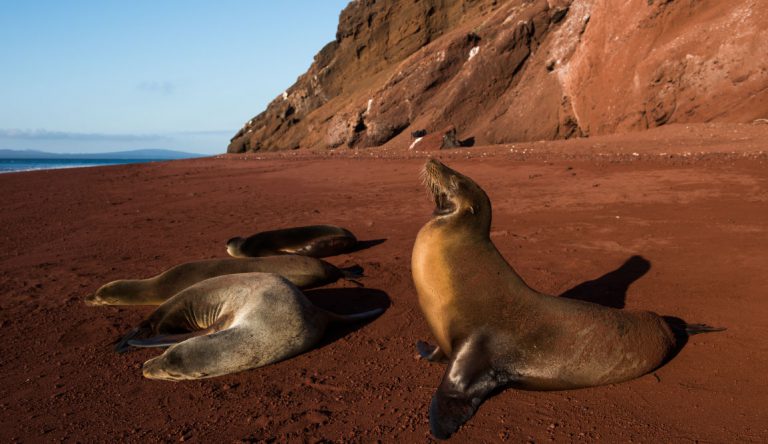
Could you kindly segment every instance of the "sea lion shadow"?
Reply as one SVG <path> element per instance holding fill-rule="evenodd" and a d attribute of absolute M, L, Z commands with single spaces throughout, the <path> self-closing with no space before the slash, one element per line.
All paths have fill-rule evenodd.
<path fill-rule="evenodd" d="M 353 314 L 378 309 L 386 310 L 390 306 L 391 301 L 387 293 L 381 290 L 362 287 L 357 288 L 328 288 L 308 290 L 304 291 L 305 295 L 312 303 L 321 308 L 341 315 Z M 334 322 L 329 325 L 324 336 L 315 348 L 319 349 L 340 339 L 378 319 L 380 315 L 369 319 L 353 322 Z"/>
<path fill-rule="evenodd" d="M 380 244 L 386 241 L 386 237 L 381 239 L 363 240 L 358 240 L 355 245 L 346 250 L 345 253 L 351 253 L 367 249 Z"/>
<path fill-rule="evenodd" d="M 633 255 L 618 268 L 598 278 L 581 283 L 566 291 L 559 296 L 594 303 L 608 307 L 620 309 L 625 307 L 627 291 L 630 285 L 648 272 L 651 267 L 651 262 L 639 255 Z"/>

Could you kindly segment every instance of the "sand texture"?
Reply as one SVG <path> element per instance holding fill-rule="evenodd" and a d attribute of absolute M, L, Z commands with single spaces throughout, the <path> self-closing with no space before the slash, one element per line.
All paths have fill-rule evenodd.
<path fill-rule="evenodd" d="M 418 306 L 410 272 L 411 248 L 417 231 L 428 219 L 433 207 L 417 177 L 425 153 L 346 149 L 321 156 L 302 150 L 266 156 L 253 154 L 158 163 L 0 175 L 0 330 L 0 442 L 152 442 L 156 441 L 255 442 L 430 442 L 426 410 L 445 367 L 416 359 L 415 341 L 431 337 Z M 613 306 L 648 310 L 728 328 L 726 332 L 694 336 L 678 356 L 656 372 L 622 384 L 571 391 L 545 392 L 505 391 L 487 401 L 455 437 L 455 442 L 548 442 L 768 442 L 768 169 L 767 126 L 673 126 L 643 134 L 441 151 L 441 160 L 476 180 L 488 193 L 495 207 L 491 239 L 532 288 L 558 295 L 581 285 L 582 295 Z M 113 352 L 112 343 L 149 313 L 151 308 L 87 307 L 82 298 L 110 280 L 151 276 L 179 262 L 226 256 L 225 241 L 231 237 L 270 229 L 319 223 L 347 226 L 362 240 L 387 239 L 378 246 L 327 259 L 338 266 L 360 265 L 365 268 L 364 289 L 345 281 L 307 293 L 319 305 L 347 313 L 383 306 L 388 310 L 372 322 L 332 328 L 321 346 L 293 359 L 255 370 L 204 381 L 175 383 L 145 380 L 140 366 L 159 350 L 142 350 L 122 355 Z"/>

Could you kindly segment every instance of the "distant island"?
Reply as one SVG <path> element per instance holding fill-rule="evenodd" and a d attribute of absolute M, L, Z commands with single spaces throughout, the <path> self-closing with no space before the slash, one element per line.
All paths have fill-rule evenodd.
<path fill-rule="evenodd" d="M 154 160 L 170 160 L 200 157 L 206 156 L 201 154 L 159 149 L 146 149 L 114 152 L 96 153 L 51 153 L 42 151 L 30 150 L 16 150 L 0 149 L 0 159 L 27 160 L 78 160 L 82 159 L 97 160 L 129 160 L 140 159 L 145 160 L 149 159 Z"/>

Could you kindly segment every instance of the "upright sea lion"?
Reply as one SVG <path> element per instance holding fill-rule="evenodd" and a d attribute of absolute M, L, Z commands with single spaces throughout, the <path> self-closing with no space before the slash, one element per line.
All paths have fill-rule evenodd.
<path fill-rule="evenodd" d="M 123 352 L 128 346 L 147 347 L 171 346 L 163 354 L 144 363 L 142 372 L 146 378 L 172 380 L 199 379 L 223 375 L 266 365 L 300 354 L 315 345 L 322 336 L 328 323 L 333 321 L 354 322 L 379 315 L 383 308 L 352 315 L 339 315 L 317 308 L 288 280 L 276 274 L 262 273 L 245 273 L 215 277 L 196 284 L 180 292 L 165 302 L 146 320 L 124 337 L 116 349 Z"/>
<path fill-rule="evenodd" d="M 341 227 L 330 225 L 314 225 L 261 232 L 247 238 L 237 237 L 230 239 L 227 243 L 227 252 L 234 257 L 253 257 L 283 254 L 295 254 L 314 257 L 324 257 L 337 255 L 348 251 L 357 245 L 357 239 L 351 232 Z"/>
<path fill-rule="evenodd" d="M 448 362 L 447 370 L 432 400 L 429 413 L 431 431 L 436 438 L 446 439 L 472 416 L 484 399 L 497 388 L 509 386 L 533 390 L 553 390 L 595 386 L 628 380 L 652 371 L 664 363 L 677 349 L 681 335 L 718 330 L 708 326 L 683 324 L 678 333 L 661 317 L 651 312 L 620 310 L 578 300 L 549 296 L 531 289 L 503 258 L 490 239 L 491 203 L 487 195 L 475 182 L 435 160 L 428 160 L 423 171 L 425 184 L 432 194 L 436 205 L 434 216 L 419 232 L 413 249 L 412 271 L 420 305 L 437 343 L 437 347 L 419 343 L 419 352 L 428 360 Z"/>
<path fill-rule="evenodd" d="M 156 276 L 146 279 L 113 281 L 99 288 L 96 293 L 86 298 L 86 303 L 90 305 L 159 305 L 180 291 L 198 282 L 217 276 L 239 273 L 258 272 L 275 273 L 281 275 L 300 288 L 307 289 L 332 283 L 341 278 L 349 278 L 360 277 L 359 267 L 340 269 L 327 262 L 315 258 L 291 255 L 237 259 L 214 259 L 186 263 L 175 266 Z"/>

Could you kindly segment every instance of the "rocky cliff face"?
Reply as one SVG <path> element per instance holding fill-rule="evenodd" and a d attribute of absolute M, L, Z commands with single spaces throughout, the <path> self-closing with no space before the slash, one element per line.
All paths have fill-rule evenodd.
<path fill-rule="evenodd" d="M 765 0 L 628 0 L 620 4 L 609 0 L 353 0 L 341 14 L 336 39 L 319 51 L 308 71 L 233 137 L 228 152 L 307 148 L 322 149 L 387 146 L 399 149 L 426 149 L 459 144 L 489 144 L 594 135 L 645 129 L 674 122 L 747 122 L 768 117 L 768 9 Z M 414 144 L 413 133 L 424 129 L 429 136 Z"/>

